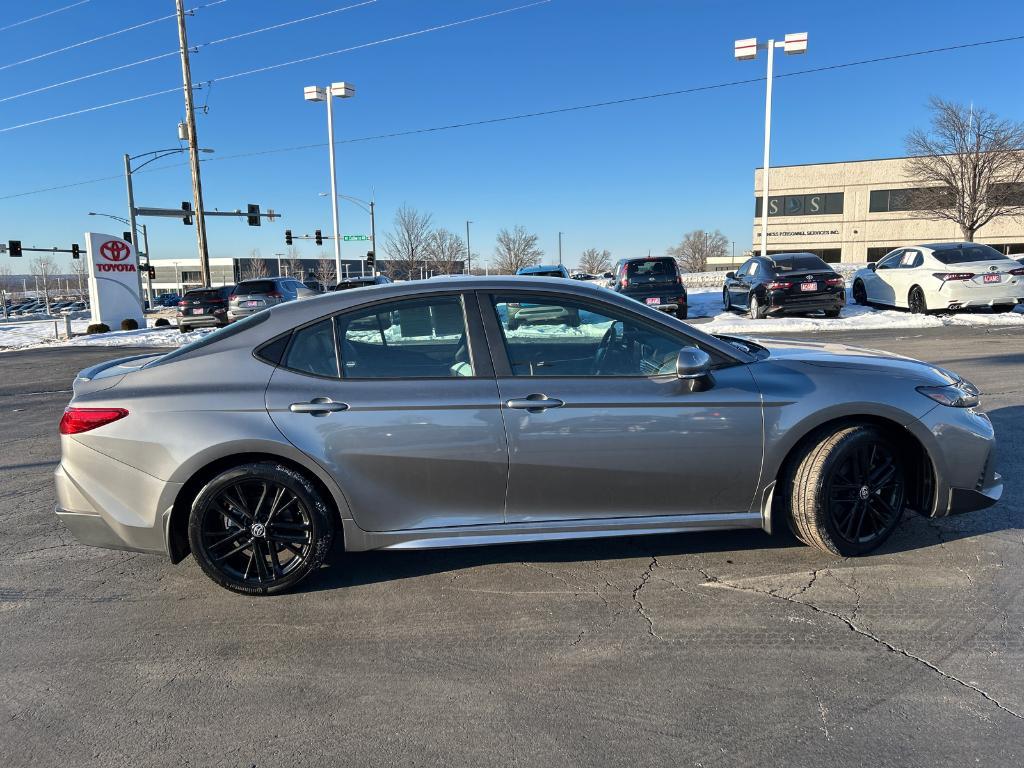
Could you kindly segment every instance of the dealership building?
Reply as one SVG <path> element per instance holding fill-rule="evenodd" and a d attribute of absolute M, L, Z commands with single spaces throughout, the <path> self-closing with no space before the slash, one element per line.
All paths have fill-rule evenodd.
<path fill-rule="evenodd" d="M 913 209 L 915 185 L 905 170 L 906 158 L 881 159 L 772 167 L 770 173 L 770 197 L 768 203 L 768 254 L 799 251 L 815 253 L 829 263 L 863 263 L 876 260 L 896 247 L 914 243 L 953 242 L 963 239 L 959 227 L 952 222 L 926 218 Z M 974 240 L 991 245 L 1006 254 L 1024 254 L 1024 217 L 999 217 L 982 227 Z M 758 168 L 755 172 L 754 197 L 753 251 L 760 252 L 763 172 Z M 711 269 L 727 269 L 739 263 L 730 256 L 711 260 Z"/>

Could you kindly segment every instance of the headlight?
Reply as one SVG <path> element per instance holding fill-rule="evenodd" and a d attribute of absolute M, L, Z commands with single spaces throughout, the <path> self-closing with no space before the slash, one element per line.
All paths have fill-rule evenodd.
<path fill-rule="evenodd" d="M 980 402 L 980 391 L 975 385 L 965 380 L 961 379 L 954 384 L 943 386 L 921 386 L 916 388 L 918 392 L 941 404 L 949 407 L 970 408 L 978 406 Z"/>

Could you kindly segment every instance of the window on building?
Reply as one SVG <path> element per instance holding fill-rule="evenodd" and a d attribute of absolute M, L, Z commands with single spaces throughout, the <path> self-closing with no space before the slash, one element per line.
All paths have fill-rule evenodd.
<path fill-rule="evenodd" d="M 842 192 L 816 193 L 797 195 L 775 196 L 769 197 L 768 217 L 785 216 L 802 216 L 843 214 L 843 208 L 844 196 Z M 759 218 L 762 214 L 762 197 L 758 196 L 755 200 L 755 216 Z"/>
<path fill-rule="evenodd" d="M 180 282 L 187 283 L 193 282 L 198 283 L 202 282 L 202 278 L 201 271 L 197 270 L 194 271 L 190 270 L 182 270 L 180 273 Z"/>

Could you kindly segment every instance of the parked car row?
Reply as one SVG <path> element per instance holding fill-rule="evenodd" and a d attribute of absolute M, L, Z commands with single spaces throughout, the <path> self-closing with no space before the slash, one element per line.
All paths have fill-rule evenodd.
<path fill-rule="evenodd" d="M 42 299 L 33 299 L 10 303 L 7 308 L 8 316 L 23 317 L 40 314 L 47 314 L 51 316 L 61 316 L 89 309 L 88 302 L 75 299 L 56 299 L 49 301 L 49 308 L 46 301 Z"/>

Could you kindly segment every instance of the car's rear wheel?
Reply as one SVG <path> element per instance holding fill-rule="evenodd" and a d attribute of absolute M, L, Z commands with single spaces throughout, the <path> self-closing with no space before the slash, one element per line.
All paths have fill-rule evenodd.
<path fill-rule="evenodd" d="M 908 297 L 908 305 L 911 312 L 915 314 L 927 314 L 929 310 L 923 289 L 918 286 L 914 286 L 910 291 Z"/>
<path fill-rule="evenodd" d="M 764 319 L 766 316 L 766 311 L 755 294 L 750 294 L 748 305 L 749 307 L 749 315 L 751 319 Z"/>
<path fill-rule="evenodd" d="M 856 279 L 853 285 L 852 291 L 854 302 L 859 305 L 866 306 L 868 302 L 866 287 L 861 279 Z"/>
<path fill-rule="evenodd" d="M 192 553 L 207 576 L 225 588 L 245 594 L 273 594 L 288 590 L 322 565 L 331 545 L 335 529 L 334 516 L 316 488 L 303 474 L 283 465 L 269 462 L 257 462 L 234 467 L 217 475 L 202 488 L 193 502 L 188 531 Z"/>
<path fill-rule="evenodd" d="M 906 506 L 906 470 L 898 448 L 875 426 L 859 425 L 836 430 L 808 448 L 796 465 L 790 490 L 790 521 L 794 534 L 804 543 L 827 552 L 843 556 L 856 556 L 872 551 L 886 540 L 901 520 Z"/>
<path fill-rule="evenodd" d="M 191 329 L 189 326 L 179 323 L 178 327 L 180 332 L 183 333 L 189 332 Z"/>
<path fill-rule="evenodd" d="M 841 310 L 837 308 L 837 309 L 827 310 L 823 311 L 826 318 L 837 318 L 840 316 Z"/>
<path fill-rule="evenodd" d="M 683 305 L 678 307 L 677 308 L 675 314 L 677 318 L 683 320 L 687 319 L 688 315 L 688 305 Z"/>

